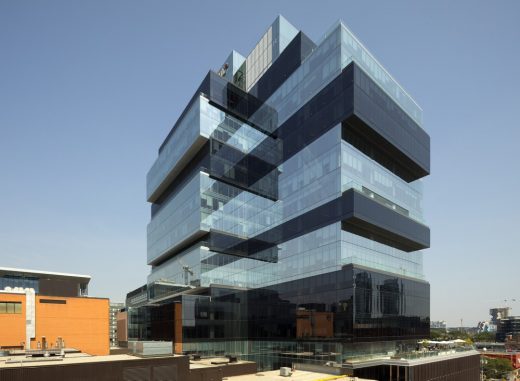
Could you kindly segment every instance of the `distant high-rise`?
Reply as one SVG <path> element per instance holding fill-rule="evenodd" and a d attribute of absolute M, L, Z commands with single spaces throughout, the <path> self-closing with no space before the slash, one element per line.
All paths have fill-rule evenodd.
<path fill-rule="evenodd" d="M 118 329 L 117 322 L 117 315 L 121 310 L 125 308 L 125 303 L 120 303 L 110 302 L 109 309 L 109 333 L 110 347 L 114 347 L 118 346 L 118 337 L 117 333 Z"/>
<path fill-rule="evenodd" d="M 279 15 L 246 58 L 233 51 L 218 72 L 209 72 L 159 149 L 158 157 L 147 175 L 147 193 L 151 208 L 151 221 L 148 226 L 148 264 L 153 266 L 146 286 L 128 294 L 130 339 L 165 339 L 175 341 L 175 351 L 208 354 L 238 354 L 266 369 L 302 362 L 321 364 L 331 360 L 350 367 L 356 374 L 388 377 L 413 373 L 413 364 L 395 360 L 391 366 L 383 362 L 378 365 L 350 361 L 360 355 L 388 355 L 416 349 L 417 340 L 430 336 L 430 284 L 424 279 L 422 251 L 430 245 L 430 230 L 424 223 L 421 179 L 430 172 L 430 137 L 422 127 L 422 110 L 341 21 L 335 24 L 317 44 Z M 459 371 L 457 380 L 472 380 L 479 357 L 472 356 L 471 364 Z"/>
<path fill-rule="evenodd" d="M 504 317 L 498 320 L 497 324 L 497 328 L 496 339 L 499 342 L 503 342 L 508 340 L 512 340 L 519 341 L 520 337 L 520 316 L 507 316 L 509 317 Z"/>
<path fill-rule="evenodd" d="M 510 307 L 498 307 L 494 308 L 491 308 L 489 312 L 492 318 L 491 322 L 496 325 L 497 325 L 499 320 L 504 318 L 508 318 L 509 316 Z"/>

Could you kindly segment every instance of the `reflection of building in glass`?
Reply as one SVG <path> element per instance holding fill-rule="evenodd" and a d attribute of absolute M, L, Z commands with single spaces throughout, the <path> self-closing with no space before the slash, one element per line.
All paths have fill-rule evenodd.
<path fill-rule="evenodd" d="M 381 310 L 383 315 L 395 316 L 401 313 L 401 307 L 405 307 L 402 305 L 404 292 L 400 293 L 400 288 L 405 286 L 397 279 L 386 279 L 380 287 L 380 300 Z"/>
<path fill-rule="evenodd" d="M 257 362 L 261 369 L 290 365 L 304 353 L 308 362 L 342 361 L 358 354 L 393 352 L 415 346 L 415 340 L 429 336 L 429 284 L 424 280 L 421 249 L 429 247 L 429 228 L 423 223 L 421 178 L 429 174 L 429 136 L 422 128 L 421 109 L 341 22 L 334 25 L 317 44 L 282 18 L 278 17 L 247 58 L 233 51 L 219 72 L 209 72 L 159 149 L 158 157 L 147 175 L 147 195 L 152 208 L 148 232 L 147 260 L 151 268 L 147 285 L 127 295 L 129 339 L 172 339 L 177 351 L 207 354 L 237 354 Z"/>
<path fill-rule="evenodd" d="M 297 310 L 296 315 L 297 330 L 296 335 L 297 338 L 334 338 L 333 327 L 334 314 L 331 312 L 321 312 L 314 310 L 308 310 L 301 306 L 301 309 Z"/>

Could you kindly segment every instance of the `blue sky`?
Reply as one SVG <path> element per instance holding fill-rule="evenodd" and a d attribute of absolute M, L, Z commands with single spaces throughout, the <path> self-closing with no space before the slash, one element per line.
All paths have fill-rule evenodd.
<path fill-rule="evenodd" d="M 520 255 L 516 238 L 520 235 L 518 191 L 520 187 L 519 124 L 516 115 L 520 109 L 520 2 L 514 1 L 301 1 L 74 1 L 0 1 L 0 265 L 93 275 L 89 294 L 123 301 L 126 292 L 143 284 L 146 278 L 146 227 L 150 211 L 145 199 L 145 176 L 165 136 L 209 69 L 218 69 L 233 48 L 246 56 L 278 13 L 316 40 L 340 17 L 424 109 L 424 124 L 432 139 L 432 174 L 425 182 L 425 212 L 432 231 L 432 248 L 425 252 L 425 270 L 431 285 L 431 318 L 447 320 L 450 325 L 470 325 L 487 318 L 489 307 L 503 305 L 505 299 L 517 298 L 518 302 L 507 302 L 520 315 Z"/>

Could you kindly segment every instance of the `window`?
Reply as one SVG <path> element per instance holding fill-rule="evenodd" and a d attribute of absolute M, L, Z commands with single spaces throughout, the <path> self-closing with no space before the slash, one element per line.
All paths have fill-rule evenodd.
<path fill-rule="evenodd" d="M 56 299 L 40 299 L 39 303 L 52 304 L 66 304 L 67 302 L 66 300 Z"/>
<path fill-rule="evenodd" d="M 0 314 L 21 314 L 22 312 L 22 306 L 21 302 L 0 302 Z"/>

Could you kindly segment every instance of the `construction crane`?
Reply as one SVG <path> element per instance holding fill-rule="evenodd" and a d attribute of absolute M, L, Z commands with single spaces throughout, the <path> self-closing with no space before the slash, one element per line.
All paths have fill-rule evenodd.
<path fill-rule="evenodd" d="M 511 308 L 511 303 L 516 303 L 518 299 L 516 298 L 507 298 L 503 299 L 489 299 L 484 301 L 487 302 L 503 302 L 503 307 L 506 308 Z"/>
<path fill-rule="evenodd" d="M 179 260 L 180 263 L 184 272 L 184 279 L 185 285 L 189 285 L 189 275 L 193 276 L 194 274 L 190 266 L 186 265 L 182 260 Z"/>
<path fill-rule="evenodd" d="M 516 299 L 514 298 L 510 298 L 512 299 L 504 299 L 504 303 L 505 307 L 509 307 L 507 305 L 508 300 L 510 302 L 516 302 Z"/>

